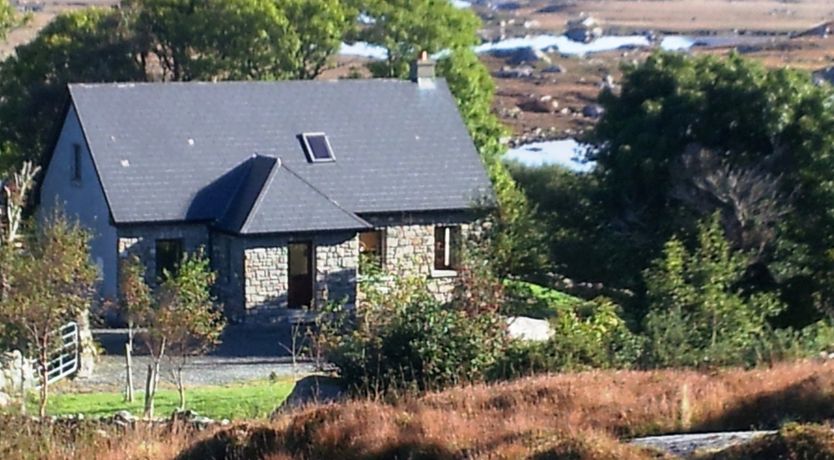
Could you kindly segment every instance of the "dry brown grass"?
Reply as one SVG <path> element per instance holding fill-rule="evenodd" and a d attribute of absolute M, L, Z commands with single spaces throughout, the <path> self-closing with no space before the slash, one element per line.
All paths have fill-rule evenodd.
<path fill-rule="evenodd" d="M 306 407 L 271 423 L 262 422 L 242 423 L 227 429 L 197 433 L 181 429 L 141 428 L 123 433 L 93 426 L 73 429 L 51 429 L 10 419 L 0 420 L 0 458 L 191 459 L 376 459 L 399 458 L 422 459 L 526 459 L 631 460 L 663 457 L 617 441 L 632 436 L 687 431 L 738 430 L 753 427 L 776 427 L 786 420 L 813 422 L 834 419 L 834 363 L 804 362 L 752 370 L 731 369 L 712 372 L 682 371 L 625 371 L 539 376 L 493 385 L 473 385 L 425 395 L 402 398 L 393 403 L 360 399 L 340 404 Z M 5 433 L 22 433 L 11 438 Z"/>
<path fill-rule="evenodd" d="M 575 374 L 540 376 L 494 385 L 473 385 L 417 397 L 404 398 L 393 404 L 362 399 L 336 405 L 307 407 L 272 423 L 248 423 L 213 433 L 203 433 L 178 459 L 224 458 L 304 459 L 327 458 L 362 459 L 404 458 L 443 459 L 449 458 L 610 459 L 636 460 L 661 457 L 616 441 L 631 436 L 684 431 L 727 430 L 777 426 L 785 420 L 818 421 L 834 419 L 834 364 L 805 362 L 779 365 L 770 369 L 716 371 L 590 372 Z M 131 435 L 126 442 L 98 449 L 104 458 L 170 458 L 193 439 Z M 139 456 L 133 446 L 146 452 Z"/>

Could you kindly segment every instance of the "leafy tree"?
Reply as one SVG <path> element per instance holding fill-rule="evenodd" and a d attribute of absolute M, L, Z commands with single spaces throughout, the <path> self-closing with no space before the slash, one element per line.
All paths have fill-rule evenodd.
<path fill-rule="evenodd" d="M 724 57 L 656 53 L 641 64 L 626 68 L 621 93 L 604 92 L 599 98 L 606 111 L 595 131 L 597 173 L 603 193 L 599 201 L 605 212 L 605 222 L 627 242 L 618 251 L 622 265 L 615 267 L 608 277 L 641 272 L 646 261 L 656 257 L 673 234 L 693 234 L 699 220 L 717 210 L 722 212 L 722 221 L 735 248 L 756 248 L 757 257 L 748 261 L 757 274 L 752 281 L 760 291 L 775 283 L 784 288 L 783 295 L 794 306 L 811 303 L 807 296 L 793 296 L 792 292 L 820 292 L 831 264 L 823 255 L 834 246 L 834 215 L 821 211 L 834 201 L 833 173 L 834 117 L 831 88 L 816 87 L 806 73 L 789 69 L 769 70 L 762 65 L 735 55 Z M 618 280 L 623 284 L 640 287 L 634 277 Z"/>
<path fill-rule="evenodd" d="M 183 370 L 191 356 L 202 354 L 218 344 L 225 324 L 220 307 L 216 303 L 210 292 L 216 277 L 210 268 L 208 258 L 201 256 L 187 256 L 180 265 L 175 276 L 169 276 L 162 286 L 162 304 L 167 308 L 161 308 L 156 322 L 152 326 L 152 333 L 164 337 L 168 344 L 168 355 L 171 359 L 173 367 L 172 371 L 179 395 L 179 408 L 184 411 L 186 403 Z"/>
<path fill-rule="evenodd" d="M 7 32 L 16 24 L 16 14 L 14 9 L 8 0 L 0 0 L 0 40 L 4 40 Z"/>
<path fill-rule="evenodd" d="M 69 222 L 61 214 L 55 214 L 44 221 L 26 245 L 26 250 L 11 258 L 8 270 L 6 295 L 0 304 L 0 312 L 4 322 L 17 328 L 36 356 L 41 381 L 39 411 L 41 417 L 45 417 L 49 391 L 47 373 L 52 354 L 57 345 L 54 331 L 86 312 L 93 298 L 97 271 L 90 261 L 88 244 L 89 235 L 76 224 Z"/>
<path fill-rule="evenodd" d="M 161 79 L 177 81 L 221 79 L 226 80 L 287 78 L 293 74 L 295 63 L 289 58 L 300 45 L 297 37 L 292 32 L 288 18 L 274 0 L 132 0 L 128 8 L 134 22 L 134 27 L 146 72 L 151 73 L 150 66 L 157 62 L 162 69 Z"/>
<path fill-rule="evenodd" d="M 132 367 L 132 354 L 134 350 L 135 335 L 137 325 L 144 325 L 151 313 L 153 299 L 151 290 L 145 281 L 145 268 L 138 256 L 132 255 L 120 262 L 119 279 L 120 307 L 128 327 L 128 339 L 125 345 L 126 367 L 126 377 L 125 400 L 131 403 L 134 399 L 134 389 Z"/>
<path fill-rule="evenodd" d="M 148 303 L 145 296 L 147 289 L 141 276 L 132 278 L 136 300 L 132 305 L 146 328 L 143 338 L 151 356 L 145 387 L 145 417 L 153 417 L 154 401 L 159 380 L 161 363 L 166 356 L 171 357 L 173 365 L 172 373 L 177 386 L 180 399 L 180 410 L 185 408 L 185 389 L 183 379 L 183 370 L 190 356 L 203 353 L 218 343 L 224 324 L 222 314 L 209 293 L 216 277 L 209 267 L 209 260 L 201 254 L 186 256 L 175 273 L 165 272 L 163 282 Z M 147 304 L 146 310 L 140 310 Z"/>
<path fill-rule="evenodd" d="M 722 229 L 719 215 L 716 214 L 699 225 L 697 249 L 693 252 L 688 251 L 681 240 L 673 238 L 665 245 L 663 257 L 655 261 L 645 273 L 650 309 L 645 321 L 649 364 L 657 366 L 688 366 L 738 364 L 750 359 L 759 342 L 766 339 L 769 334 L 768 320 L 781 312 L 785 307 L 774 295 L 767 293 L 745 294 L 738 288 L 747 263 L 745 256 L 731 249 Z"/>
<path fill-rule="evenodd" d="M 7 171 L 28 159 L 38 164 L 56 129 L 62 122 L 61 116 L 66 102 L 66 84 L 72 82 L 94 82 L 143 80 L 143 73 L 133 58 L 131 43 L 125 37 L 119 14 L 111 10 L 91 8 L 61 14 L 45 27 L 32 42 L 18 47 L 15 53 L 0 64 L 0 170 Z"/>
<path fill-rule="evenodd" d="M 291 78 L 302 79 L 313 79 L 321 73 L 330 58 L 338 52 L 344 37 L 351 32 L 356 22 L 357 12 L 348 2 L 337 0 L 284 0 L 277 3 L 287 16 L 292 33 L 297 39 L 298 45 L 292 54 L 293 65 L 295 69 Z"/>
<path fill-rule="evenodd" d="M 406 78 L 409 74 L 410 63 L 423 51 L 433 54 L 443 50 L 453 50 L 474 45 L 478 43 L 477 32 L 480 25 L 479 19 L 471 10 L 455 8 L 449 0 L 372 0 L 358 3 L 359 12 L 367 18 L 369 23 L 357 33 L 355 38 L 386 49 L 387 57 L 385 61 L 372 63 L 368 66 L 375 77 Z"/>
<path fill-rule="evenodd" d="M 491 256 L 498 275 L 504 276 L 511 273 L 518 275 L 540 275 L 546 264 L 546 254 L 540 250 L 544 242 L 543 232 L 527 199 L 510 175 L 501 158 L 506 149 L 500 139 L 507 131 L 492 110 L 495 87 L 488 70 L 471 49 L 456 49 L 438 61 L 438 74 L 446 79 L 466 125 L 485 163 L 496 194 L 497 208 L 487 219 L 490 225 L 487 244 L 492 248 Z"/>

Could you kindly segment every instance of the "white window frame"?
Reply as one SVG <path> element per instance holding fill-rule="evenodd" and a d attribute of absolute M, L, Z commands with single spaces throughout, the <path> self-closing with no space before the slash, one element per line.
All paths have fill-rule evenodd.
<path fill-rule="evenodd" d="M 335 155 L 332 146 L 326 133 L 322 132 L 303 132 L 301 135 L 302 141 L 304 145 L 304 149 L 309 161 L 313 163 L 335 162 Z M 308 140 L 308 136 L 322 136 L 326 144 L 331 158 L 321 159 L 316 158 Z"/>
<path fill-rule="evenodd" d="M 433 241 L 436 241 L 436 232 L 442 229 L 444 232 L 443 236 L 444 248 L 444 266 L 451 266 L 452 249 L 452 229 L 457 228 L 459 232 L 463 231 L 459 225 L 449 224 L 451 225 L 438 225 L 434 226 L 435 237 Z M 432 277 L 438 278 L 447 277 L 452 277 L 457 276 L 457 270 L 453 268 L 443 269 L 439 269 L 435 267 L 435 255 L 436 248 L 432 247 L 431 270 Z"/>

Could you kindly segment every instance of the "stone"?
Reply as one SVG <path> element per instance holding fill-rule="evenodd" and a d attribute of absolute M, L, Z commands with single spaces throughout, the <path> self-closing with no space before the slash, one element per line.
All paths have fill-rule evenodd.
<path fill-rule="evenodd" d="M 558 65 L 552 65 L 547 67 L 543 69 L 542 70 L 543 73 L 565 73 L 566 69 L 562 66 L 557 64 Z"/>
<path fill-rule="evenodd" d="M 596 119 L 601 117 L 604 113 L 604 109 L 601 105 L 597 104 L 588 104 L 583 108 L 582 113 L 585 117 L 592 118 Z"/>
<path fill-rule="evenodd" d="M 531 341 L 546 341 L 552 336 L 554 332 L 547 320 L 538 319 L 520 316 L 508 317 L 505 320 L 508 327 L 508 333 L 511 338 L 520 340 Z"/>
<path fill-rule="evenodd" d="M 534 71 L 532 67 L 526 66 L 522 66 L 518 67 L 503 67 L 497 72 L 496 76 L 500 78 L 529 78 L 533 76 Z"/>
<path fill-rule="evenodd" d="M 565 35 L 571 40 L 584 43 L 590 43 L 603 35 L 603 31 L 597 20 L 589 16 L 585 16 L 570 20 L 567 23 L 567 28 Z"/>
<path fill-rule="evenodd" d="M 288 410 L 316 403 L 324 403 L 336 401 L 342 399 L 346 394 L 345 389 L 338 378 L 318 375 L 311 375 L 303 378 L 296 382 L 291 393 L 272 414 L 272 418 Z"/>

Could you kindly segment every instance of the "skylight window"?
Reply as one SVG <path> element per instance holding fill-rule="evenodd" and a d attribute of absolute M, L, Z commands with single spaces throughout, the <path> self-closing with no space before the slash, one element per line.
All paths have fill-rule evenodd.
<path fill-rule="evenodd" d="M 327 162 L 335 160 L 330 143 L 325 133 L 303 133 L 301 136 L 308 159 L 312 162 Z"/>

